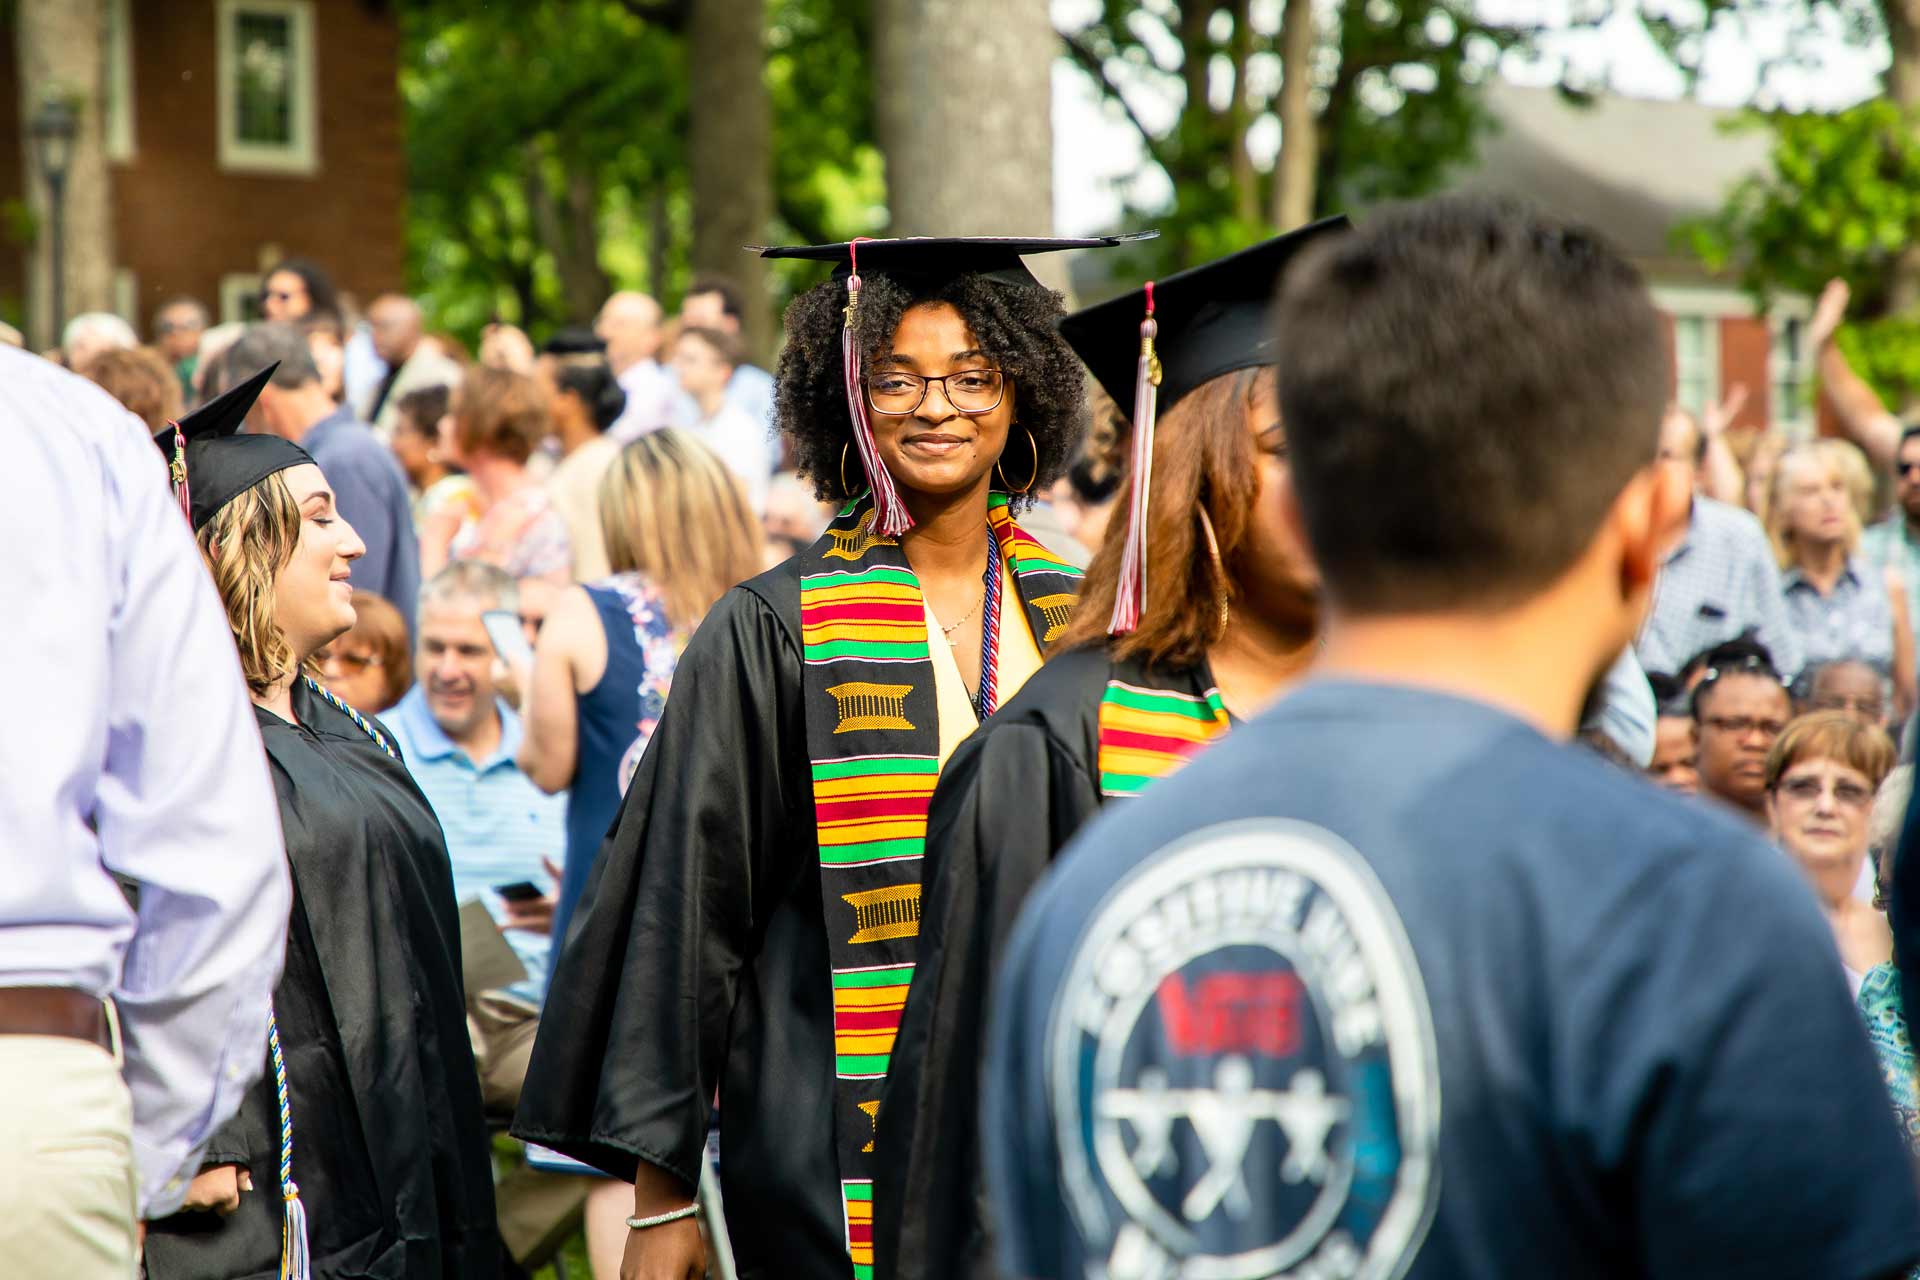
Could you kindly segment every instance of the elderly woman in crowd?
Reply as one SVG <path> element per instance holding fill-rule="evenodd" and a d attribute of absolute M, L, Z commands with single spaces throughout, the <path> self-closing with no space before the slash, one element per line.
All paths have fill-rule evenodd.
<path fill-rule="evenodd" d="M 1892 940 L 1885 917 L 1855 893 L 1864 875 L 1869 845 L 1869 816 L 1878 788 L 1895 764 L 1895 748 L 1885 733 L 1842 711 L 1816 712 L 1793 721 L 1777 739 L 1765 764 L 1767 811 L 1774 838 L 1805 872 L 1828 918 L 1849 980 L 1857 992 L 1867 972 L 1890 960 Z"/>
<path fill-rule="evenodd" d="M 481 513 L 454 535 L 449 550 L 452 559 L 475 559 L 500 567 L 519 581 L 544 580 L 559 585 L 570 581 L 571 551 L 565 520 L 527 464 L 552 428 L 547 397 L 532 376 L 478 365 L 468 370 L 453 398 L 448 416 L 441 421 L 441 453 L 446 461 L 463 469 L 472 480 Z"/>
<path fill-rule="evenodd" d="M 1820 441 L 1795 447 L 1781 457 L 1776 473 L 1768 528 L 1780 563 L 1788 618 L 1801 643 L 1806 665 L 1848 659 L 1866 662 L 1894 680 L 1896 719 L 1904 718 L 1915 706 L 1915 649 L 1903 587 L 1892 574 L 1876 568 L 1856 553 L 1862 529 L 1850 488 L 1844 443 Z"/>
<path fill-rule="evenodd" d="M 325 689 L 364 714 L 379 714 L 399 702 L 413 682 L 410 640 L 404 619 L 394 605 L 376 593 L 357 589 L 351 596 L 356 619 L 354 626 L 315 654 Z"/>

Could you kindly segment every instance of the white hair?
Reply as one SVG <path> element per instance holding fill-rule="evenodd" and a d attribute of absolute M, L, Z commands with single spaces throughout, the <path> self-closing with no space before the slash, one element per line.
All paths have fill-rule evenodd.
<path fill-rule="evenodd" d="M 119 316 L 105 312 L 88 312 L 72 317 L 63 330 L 61 346 L 70 352 L 78 345 L 87 345 L 97 350 L 116 349 L 131 349 L 139 345 L 138 338 L 132 326 Z"/>

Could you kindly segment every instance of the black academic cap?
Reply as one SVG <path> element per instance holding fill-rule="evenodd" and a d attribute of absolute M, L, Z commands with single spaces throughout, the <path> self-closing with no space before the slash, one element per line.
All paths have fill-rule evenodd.
<path fill-rule="evenodd" d="M 275 362 L 165 428 L 153 438 L 170 462 L 175 460 L 177 447 L 184 440 L 185 482 L 190 499 L 190 521 L 197 533 L 232 499 L 281 470 L 313 461 L 301 447 L 276 435 L 241 433 L 245 418 L 278 366 Z M 177 469 L 172 478 L 177 493 L 182 481 Z"/>
<path fill-rule="evenodd" d="M 1185 395 L 1215 377 L 1244 368 L 1273 363 L 1275 357 L 1270 310 L 1282 274 L 1293 257 L 1312 240 L 1350 227 L 1345 216 L 1338 215 L 1155 282 L 1152 287 L 1157 327 L 1156 349 L 1163 371 L 1158 390 L 1157 410 L 1164 412 Z M 1066 316 L 1059 323 L 1059 330 L 1122 412 L 1132 417 L 1140 348 L 1140 329 L 1147 312 L 1144 287 Z"/>
<path fill-rule="evenodd" d="M 1023 256 L 1075 249 L 1110 247 L 1157 237 L 1157 230 L 1130 234 L 1089 238 L 977 237 L 918 237 L 874 239 L 809 246 L 749 246 L 767 258 L 788 258 L 835 263 L 834 280 L 847 278 L 856 255 L 861 271 L 888 275 L 920 288 L 942 284 L 960 275 L 979 274 L 1003 283 L 1024 284 L 1038 283 L 1022 261 Z"/>

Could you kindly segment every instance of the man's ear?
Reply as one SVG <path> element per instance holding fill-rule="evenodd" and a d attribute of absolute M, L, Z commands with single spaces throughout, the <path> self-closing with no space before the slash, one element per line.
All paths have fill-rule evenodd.
<path fill-rule="evenodd" d="M 1635 475 L 1617 498 L 1611 514 L 1623 553 L 1621 568 L 1623 593 L 1631 595 L 1650 587 L 1666 557 L 1684 533 L 1690 515 L 1693 495 L 1689 468 L 1677 462 L 1657 462 Z"/>

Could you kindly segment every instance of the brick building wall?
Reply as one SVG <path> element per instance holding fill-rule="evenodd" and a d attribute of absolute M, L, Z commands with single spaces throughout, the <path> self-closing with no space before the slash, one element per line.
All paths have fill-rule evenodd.
<path fill-rule="evenodd" d="M 156 306 L 178 295 L 197 297 L 218 315 L 222 277 L 258 272 L 275 257 L 296 255 L 315 259 L 364 304 L 376 293 L 404 286 L 403 218 L 405 174 L 397 75 L 399 37 L 392 8 L 375 0 L 313 0 L 316 169 L 310 174 L 233 171 L 220 166 L 218 141 L 217 0 L 130 0 L 132 154 L 111 164 L 117 265 L 133 274 L 136 320 L 144 335 Z M 18 197 L 23 179 L 15 60 L 10 31 L 0 31 L 0 202 Z M 0 254 L 0 307 L 22 296 L 25 255 L 15 246 Z"/>

